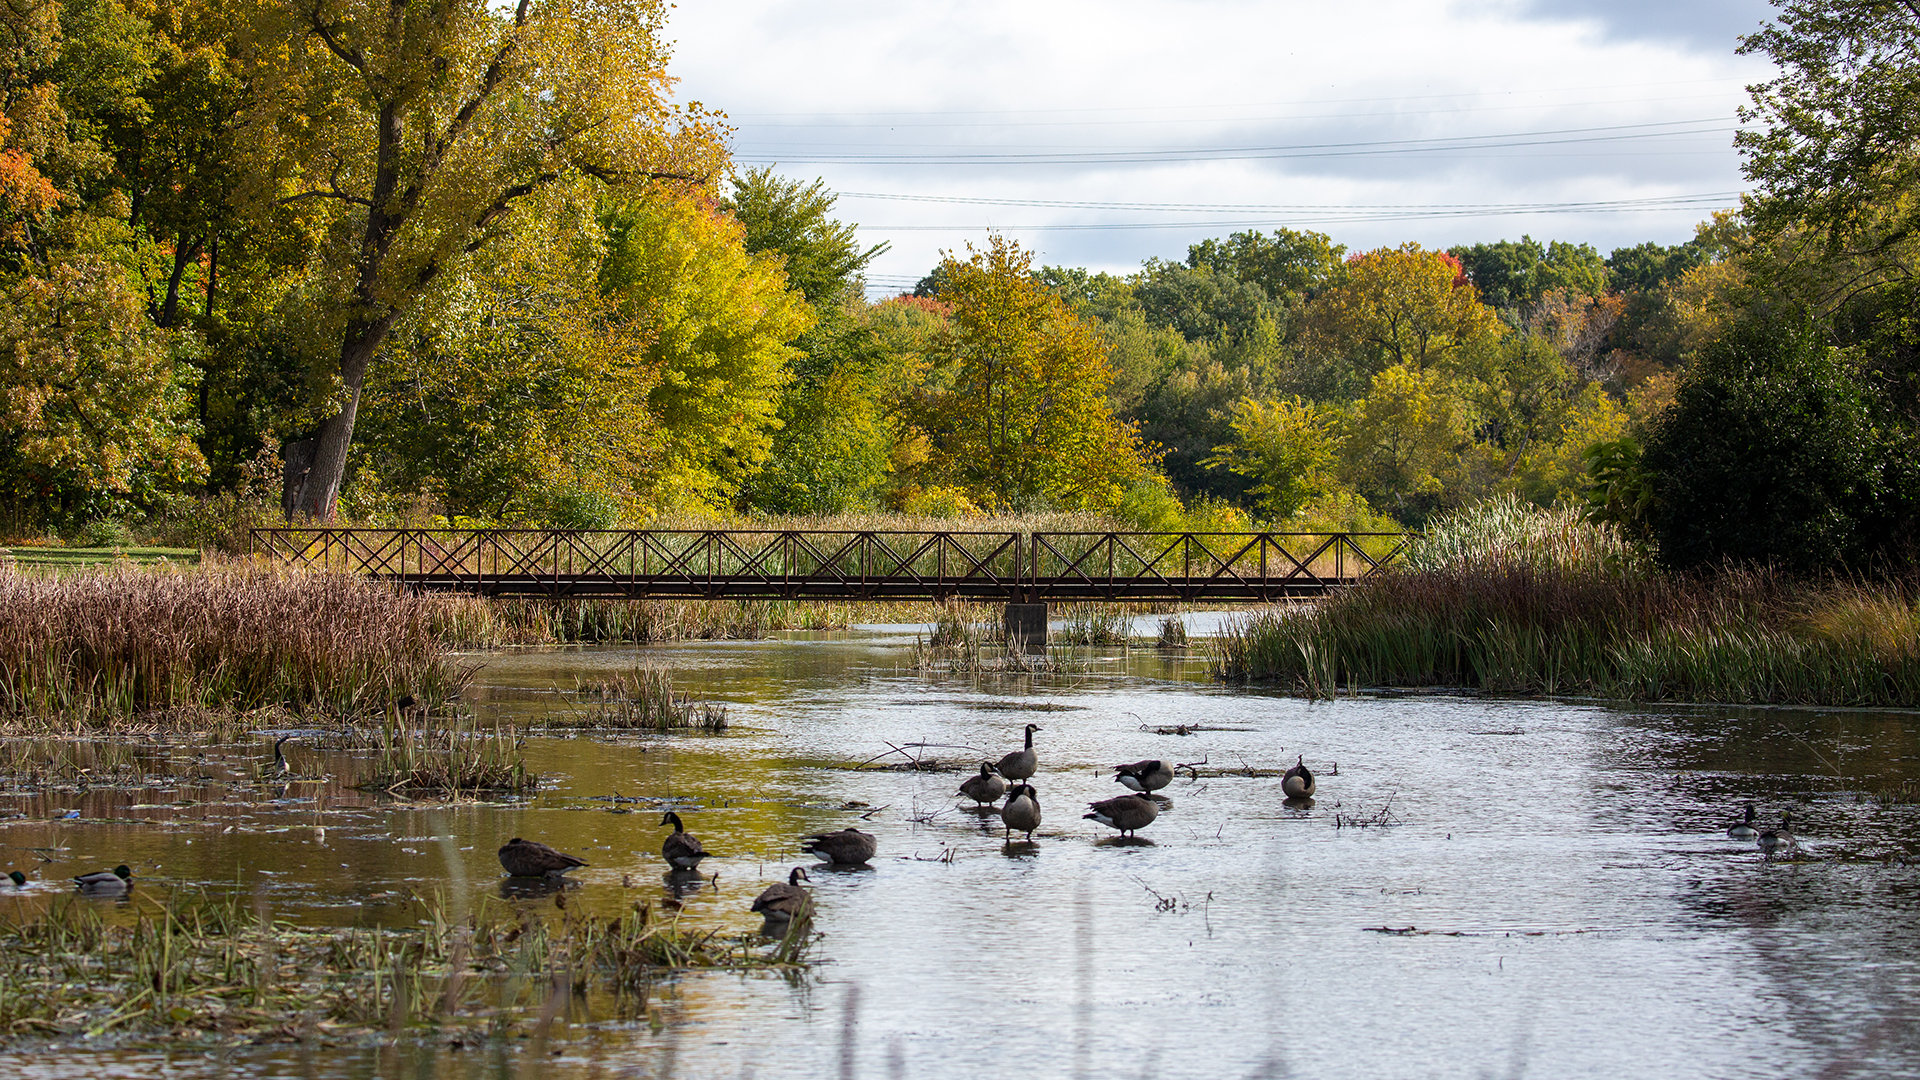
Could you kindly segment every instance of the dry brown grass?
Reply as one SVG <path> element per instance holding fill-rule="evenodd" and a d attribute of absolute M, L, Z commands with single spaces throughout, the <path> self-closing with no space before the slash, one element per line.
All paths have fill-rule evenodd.
<path fill-rule="evenodd" d="M 178 720 L 193 726 L 209 711 L 233 714 L 275 706 L 336 716 L 377 714 L 407 695 L 431 706 L 453 692 L 464 678 L 462 667 L 443 653 L 431 602 L 353 577 L 228 564 L 183 570 L 119 569 L 55 576 L 0 570 L 0 721 L 32 729 Z"/>

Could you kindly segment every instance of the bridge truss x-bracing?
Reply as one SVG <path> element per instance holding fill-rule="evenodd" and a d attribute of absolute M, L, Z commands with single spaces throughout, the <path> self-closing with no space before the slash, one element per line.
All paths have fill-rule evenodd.
<path fill-rule="evenodd" d="M 369 576 L 421 591 L 455 591 L 502 597 L 900 600 L 953 598 L 1034 603 L 1071 600 L 1224 602 L 1278 600 L 1319 594 L 1362 581 L 1401 555 L 1406 537 L 1391 533 L 1189 533 L 758 530 L 471 530 L 290 527 L 251 530 L 253 552 L 279 562 Z"/>

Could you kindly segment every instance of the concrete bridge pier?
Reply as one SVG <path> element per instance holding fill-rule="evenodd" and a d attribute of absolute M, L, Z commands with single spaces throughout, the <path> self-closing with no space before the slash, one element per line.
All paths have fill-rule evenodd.
<path fill-rule="evenodd" d="M 1006 638 L 1010 646 L 1017 644 L 1028 654 L 1044 654 L 1046 646 L 1048 618 L 1048 605 L 1044 602 L 1008 602 L 1005 607 L 1004 627 Z"/>

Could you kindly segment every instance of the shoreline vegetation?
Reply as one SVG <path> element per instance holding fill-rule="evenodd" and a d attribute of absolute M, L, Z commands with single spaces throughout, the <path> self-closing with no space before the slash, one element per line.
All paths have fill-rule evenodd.
<path fill-rule="evenodd" d="M 1500 694 L 1589 696 L 1622 700 L 1920 708 L 1920 592 L 1912 581 L 1799 580 L 1761 569 L 1736 568 L 1705 576 L 1654 572 L 1610 527 L 1585 521 L 1573 510 L 1544 511 L 1496 502 L 1445 520 L 1413 546 L 1407 566 L 1311 606 L 1257 612 L 1230 623 L 1212 645 L 1211 670 L 1227 681 L 1275 683 L 1312 698 L 1383 687 L 1459 687 Z"/>
<path fill-rule="evenodd" d="M 553 917 L 487 905 L 464 917 L 421 899 L 422 919 L 416 929 L 309 929 L 275 917 L 258 902 L 181 891 L 160 902 L 136 897 L 131 918 L 107 917 L 84 898 L 61 897 L 43 912 L 0 914 L 0 1028 L 18 1040 L 87 1038 L 91 1045 L 230 1044 L 271 1041 L 349 1042 L 371 1036 L 506 1037 L 547 1034 L 556 1006 L 588 1007 L 596 1013 L 628 1021 L 653 1018 L 655 983 L 687 969 L 795 973 L 812 934 L 803 926 L 768 947 L 762 938 L 691 929 L 644 903 L 609 921 L 561 912 Z"/>

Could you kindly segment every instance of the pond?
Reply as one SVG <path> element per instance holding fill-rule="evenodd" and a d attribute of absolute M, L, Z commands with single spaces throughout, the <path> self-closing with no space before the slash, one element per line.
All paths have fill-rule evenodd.
<path fill-rule="evenodd" d="M 271 754 L 264 739 L 239 762 L 174 744 L 141 751 L 171 760 L 175 778 L 144 785 L 0 793 L 0 858 L 37 878 L 16 906 L 62 890 L 69 875 L 129 862 L 147 893 L 195 883 L 245 892 L 280 915 L 317 925 L 406 925 L 420 916 L 412 897 L 439 894 L 457 910 L 492 904 L 552 906 L 549 898 L 503 896 L 495 848 L 519 835 L 585 858 L 569 908 L 610 915 L 676 894 L 688 924 L 750 930 L 752 898 L 801 864 L 800 836 L 855 825 L 879 837 L 870 871 L 813 871 L 818 933 L 805 974 L 686 973 L 659 992 L 645 1021 L 583 1013 L 541 1044 L 235 1048 L 210 1054 L 63 1049 L 0 1055 L 0 1074 L 30 1077 L 295 1075 L 309 1077 L 869 1076 L 1480 1077 L 1893 1075 L 1920 1059 L 1920 806 L 1875 795 L 1920 773 L 1920 716 L 1906 713 L 1634 706 L 1389 693 L 1318 702 L 1212 683 L 1194 654 L 1084 649 L 1074 673 L 1040 678 L 928 677 L 907 667 L 916 627 L 869 627 L 763 641 L 498 653 L 484 657 L 468 698 L 482 717 L 515 720 L 578 706 L 577 682 L 647 659 L 672 665 L 679 687 L 730 708 L 724 735 L 530 737 L 526 750 L 543 786 L 529 799 L 443 804 L 381 800 L 330 781 L 247 787 L 232 778 Z M 960 779 L 1009 750 L 1035 722 L 1043 823 L 1031 843 L 1004 843 L 999 823 L 956 794 Z M 1083 816 L 1088 801 L 1122 794 L 1111 766 L 1149 757 L 1189 765 L 1163 793 L 1171 802 L 1133 844 Z M 697 889 L 670 889 L 659 854 L 661 809 L 676 808 L 715 856 Z M 1801 855 L 1769 861 L 1725 832 L 1748 800 L 1769 823 L 1791 808 Z M 1285 804 L 1276 773 L 1302 756 L 1320 777 L 1312 807 Z M 347 765 L 297 739 L 286 744 L 296 774 L 343 774 Z"/>

